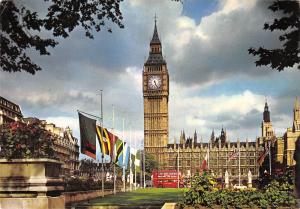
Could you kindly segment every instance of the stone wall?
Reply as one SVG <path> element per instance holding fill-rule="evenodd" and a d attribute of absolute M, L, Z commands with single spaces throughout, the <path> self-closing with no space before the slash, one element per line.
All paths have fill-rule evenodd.
<path fill-rule="evenodd" d="M 63 195 L 65 198 L 65 203 L 67 204 L 77 202 L 84 201 L 95 198 L 103 196 L 102 195 L 102 190 L 93 190 L 89 191 L 84 191 L 68 192 L 64 192 Z M 108 195 L 113 194 L 113 190 L 108 190 L 104 191 L 104 196 Z"/>
<path fill-rule="evenodd" d="M 52 209 L 64 209 L 65 205 L 64 198 L 63 196 L 55 197 L 41 196 L 37 196 L 39 197 L 31 198 L 0 198 L 0 208 L 3 209 Z"/>

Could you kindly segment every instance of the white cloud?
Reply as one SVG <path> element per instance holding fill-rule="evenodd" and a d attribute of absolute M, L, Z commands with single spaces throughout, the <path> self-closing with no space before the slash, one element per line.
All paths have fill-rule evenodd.
<path fill-rule="evenodd" d="M 54 123 L 57 127 L 61 127 L 64 128 L 69 127 L 74 130 L 77 130 L 79 125 L 79 123 L 78 118 L 68 117 L 46 117 L 48 118 L 43 118 L 49 123 Z"/>
<path fill-rule="evenodd" d="M 220 12 L 223 13 L 227 14 L 235 10 L 246 9 L 248 10 L 253 8 L 255 5 L 257 1 L 258 0 L 221 0 L 219 4 L 220 4 L 221 10 Z"/>
<path fill-rule="evenodd" d="M 142 71 L 143 63 L 148 55 L 149 42 L 153 32 L 154 20 L 154 13 L 158 15 L 158 30 L 163 46 L 163 54 L 167 62 L 170 75 L 170 95 L 169 110 L 170 141 L 179 136 L 181 129 L 185 129 L 187 135 L 192 135 L 195 129 L 207 140 L 213 128 L 219 130 L 223 124 L 232 139 L 249 137 L 253 140 L 260 132 L 261 114 L 265 100 L 264 95 L 273 94 L 267 99 L 275 110 L 272 115 L 278 115 L 278 119 L 274 123 L 274 127 L 282 131 L 291 124 L 291 118 L 284 109 L 287 101 L 281 107 L 282 97 L 278 88 L 284 88 L 284 97 L 295 96 L 299 91 L 295 86 L 299 83 L 298 74 L 285 72 L 279 73 L 255 68 L 254 59 L 246 52 L 249 47 L 262 45 L 275 47 L 277 43 L 272 40 L 277 34 L 262 31 L 263 23 L 270 18 L 266 8 L 262 8 L 262 1 L 248 0 L 220 0 L 219 9 L 202 18 L 199 23 L 190 17 L 182 15 L 183 8 L 182 4 L 171 1 L 150 0 L 130 0 L 121 4 L 121 8 L 124 18 L 125 30 L 114 29 L 112 34 L 104 32 L 97 33 L 94 40 L 83 39 L 84 34 L 80 31 L 73 33 L 71 38 L 61 41 L 60 45 L 51 51 L 52 55 L 48 57 L 34 57 L 42 65 L 43 70 L 34 76 L 19 73 L 11 74 L 0 72 L 0 94 L 15 102 L 20 104 L 26 116 L 34 116 L 54 122 L 59 126 L 70 126 L 79 138 L 77 115 L 77 109 L 100 115 L 100 98 L 96 91 L 103 88 L 104 123 L 108 127 L 112 127 L 112 105 L 115 105 L 115 128 L 120 134 L 122 129 L 122 118 L 126 118 L 126 129 L 130 126 L 134 127 L 133 133 L 136 133 L 138 140 L 143 139 L 143 109 L 142 86 Z M 262 84 L 232 87 L 226 95 L 223 91 L 216 91 L 211 95 L 200 95 L 204 91 L 208 91 L 213 87 L 234 79 L 240 75 L 244 75 L 243 79 L 249 83 L 254 82 L 259 77 Z M 262 88 L 269 80 L 273 81 L 268 91 Z"/>
<path fill-rule="evenodd" d="M 171 128 L 170 139 L 178 138 L 181 129 L 185 129 L 187 134 L 192 135 L 196 128 L 205 139 L 208 138 L 213 128 L 220 129 L 223 124 L 227 130 L 230 137 L 237 133 L 243 137 L 248 136 L 254 139 L 257 134 L 257 131 L 253 132 L 249 131 L 255 126 L 258 131 L 260 124 L 261 113 L 263 110 L 265 97 L 247 90 L 239 94 L 212 96 L 196 96 L 190 97 L 187 89 L 177 93 L 177 96 L 172 100 L 170 100 L 170 114 Z M 242 125 L 247 125 L 247 119 L 252 115 L 258 116 L 257 121 L 249 121 L 248 127 L 242 127 Z M 268 98 L 269 102 L 275 105 L 277 104 L 273 98 Z M 255 112 L 259 113 L 259 115 L 253 113 Z M 239 124 L 244 123 L 246 124 Z"/>

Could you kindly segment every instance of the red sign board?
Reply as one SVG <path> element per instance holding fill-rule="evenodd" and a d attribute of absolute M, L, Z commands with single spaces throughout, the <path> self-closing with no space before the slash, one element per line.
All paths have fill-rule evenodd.
<path fill-rule="evenodd" d="M 152 177 L 153 187 L 164 188 L 177 188 L 178 186 L 178 178 L 179 180 L 179 187 L 184 187 L 182 178 L 181 173 L 176 171 L 177 170 L 164 170 L 156 171 L 156 170 L 152 172 Z"/>

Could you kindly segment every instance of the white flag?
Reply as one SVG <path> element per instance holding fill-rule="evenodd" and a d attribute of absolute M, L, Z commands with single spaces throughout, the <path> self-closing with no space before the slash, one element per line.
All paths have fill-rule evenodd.
<path fill-rule="evenodd" d="M 134 148 L 131 148 L 130 146 L 130 151 L 132 155 L 136 156 L 137 152 L 138 151 Z"/>
<path fill-rule="evenodd" d="M 135 166 L 140 166 L 140 160 L 139 159 L 135 159 Z"/>

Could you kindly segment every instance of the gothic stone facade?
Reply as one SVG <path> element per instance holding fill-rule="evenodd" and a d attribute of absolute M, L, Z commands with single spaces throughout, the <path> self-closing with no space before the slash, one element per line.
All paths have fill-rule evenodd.
<path fill-rule="evenodd" d="M 265 107 L 263 115 L 263 120 L 261 128 L 262 128 L 262 136 L 258 138 L 259 144 L 264 147 L 269 147 L 271 151 L 271 156 L 270 159 L 268 154 L 260 168 L 261 172 L 267 171 L 268 173 L 271 168 L 271 173 L 278 172 L 283 172 L 286 168 L 290 166 L 294 166 L 296 163 L 294 159 L 294 154 L 296 150 L 296 144 L 297 140 L 300 140 L 300 109 L 298 99 L 296 98 L 294 106 L 293 114 L 294 118 L 293 120 L 292 127 L 288 128 L 282 137 L 276 136 L 271 123 L 270 114 L 269 108 L 267 102 L 265 103 Z M 269 165 L 271 161 L 271 166 Z"/>
<path fill-rule="evenodd" d="M 278 165 L 284 168 L 288 166 L 293 166 L 297 163 L 296 162 L 294 158 L 294 155 L 296 151 L 296 144 L 297 140 L 300 140 L 300 106 L 297 98 L 296 98 L 294 106 L 293 115 L 293 122 L 292 127 L 288 128 L 287 129 L 283 136 L 284 137 L 277 138 L 277 139 L 274 144 L 274 150 L 276 165 Z"/>
<path fill-rule="evenodd" d="M 159 169 L 177 169 L 178 164 L 181 171 L 187 175 L 192 175 L 199 171 L 208 149 L 210 154 L 209 161 L 209 168 L 216 176 L 220 177 L 224 176 L 226 169 L 231 175 L 232 180 L 238 177 L 238 158 L 229 160 L 227 156 L 240 149 L 241 155 L 240 160 L 240 164 L 242 179 L 246 179 L 247 174 L 250 169 L 255 178 L 258 174 L 258 168 L 257 161 L 260 149 L 257 142 L 239 142 L 230 143 L 226 137 L 226 133 L 223 129 L 220 138 L 213 139 L 208 143 L 197 143 L 197 134 L 194 135 L 194 139 L 186 139 L 182 135 L 179 143 L 168 144 L 168 132 L 169 128 L 168 121 L 169 78 L 167 65 L 162 55 L 162 46 L 159 38 L 155 21 L 154 33 L 150 45 L 150 49 L 148 58 L 144 65 L 143 76 L 144 117 L 144 144 L 145 152 L 152 155 L 159 163 Z M 179 157 L 179 165 L 178 162 L 178 155 Z"/>
<path fill-rule="evenodd" d="M 244 143 L 237 140 L 237 142 L 230 142 L 226 137 L 224 141 L 221 140 L 224 135 L 224 130 L 222 129 L 220 138 L 214 138 L 214 132 L 209 143 L 197 142 L 197 136 L 196 131 L 193 139 L 191 138 L 185 139 L 182 133 L 180 143 L 168 144 L 165 150 L 165 163 L 164 168 L 169 169 L 177 169 L 177 165 L 179 165 L 179 170 L 186 175 L 193 175 L 201 170 L 203 161 L 209 151 L 208 163 L 207 161 L 209 170 L 218 178 L 223 178 L 227 169 L 231 182 L 237 182 L 239 175 L 239 160 L 240 162 L 240 167 L 241 179 L 245 181 L 247 179 L 247 175 L 250 169 L 254 179 L 259 175 L 259 167 L 257 163 L 262 147 L 259 147 L 258 141 L 249 143 L 247 139 Z M 237 153 L 240 149 L 240 160 L 237 154 L 233 156 L 233 153 Z"/>

